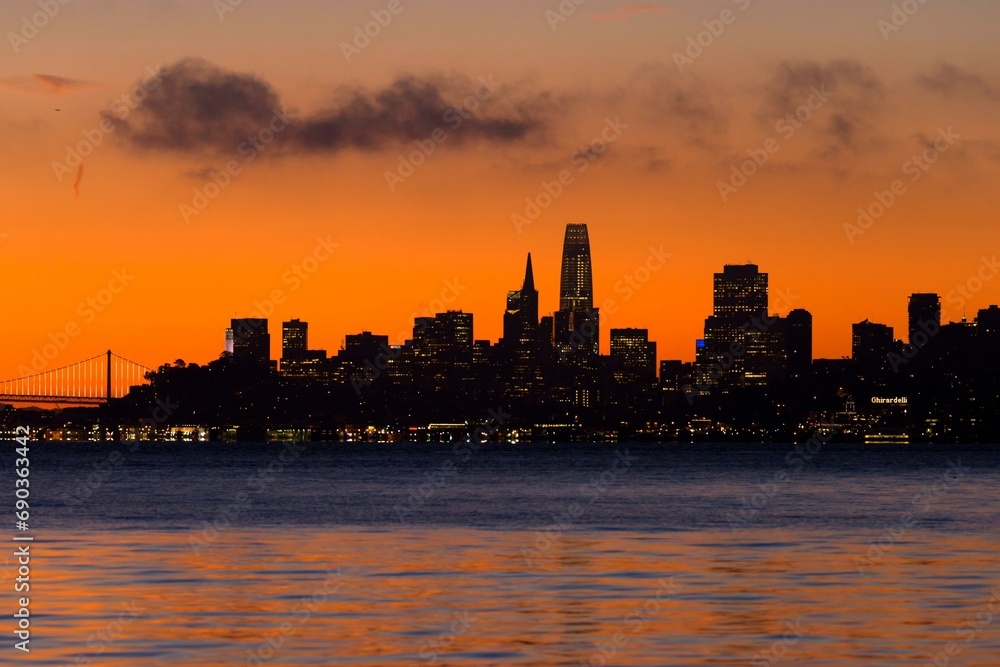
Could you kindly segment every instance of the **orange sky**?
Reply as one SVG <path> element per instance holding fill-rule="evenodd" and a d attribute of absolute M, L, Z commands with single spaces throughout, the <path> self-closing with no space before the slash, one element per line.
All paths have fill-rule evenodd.
<path fill-rule="evenodd" d="M 552 27 L 546 14 L 557 2 L 402 3 L 387 25 L 348 63 L 342 45 L 389 2 L 243 3 L 220 19 L 210 1 L 104 1 L 65 5 L 35 33 L 24 27 L 39 6 L 18 0 L 0 7 L 6 43 L 0 50 L 0 124 L 4 131 L 2 252 L 6 322 L 0 376 L 12 377 L 52 340 L 66 344 L 43 363 L 50 369 L 108 349 L 151 366 L 180 357 L 201 363 L 218 356 L 229 317 L 250 314 L 277 289 L 284 301 L 271 314 L 272 334 L 291 316 L 310 321 L 312 346 L 336 351 L 345 334 L 372 329 L 396 341 L 455 284 L 460 293 L 445 306 L 474 312 L 476 338 L 499 337 L 506 290 L 519 288 L 526 253 L 532 251 L 543 314 L 557 308 L 559 248 L 567 221 L 589 224 L 597 303 L 615 299 L 619 309 L 602 319 L 605 352 L 609 327 L 648 326 L 663 358 L 690 359 L 711 305 L 711 276 L 726 263 L 755 262 L 771 275 L 772 298 L 780 288 L 814 314 L 816 357 L 849 355 L 851 323 L 870 317 L 905 330 L 907 296 L 914 291 L 942 293 L 946 321 L 1000 302 L 1000 283 L 987 268 L 966 299 L 957 293 L 997 251 L 1000 79 L 995 33 L 1000 7 L 985 0 L 926 5 L 884 39 L 892 2 L 772 3 L 682 0 L 632 12 L 629 4 L 592 0 Z M 230 160 L 245 160 L 230 132 L 263 126 L 259 116 L 200 113 L 185 95 L 154 94 L 103 133 L 100 119 L 152 69 L 162 66 L 181 91 L 190 73 L 176 63 L 185 58 L 203 58 L 202 73 L 256 85 L 293 112 L 293 120 L 201 212 L 185 221 L 180 210 Z M 441 100 L 418 125 L 383 96 L 402 75 Z M 778 151 L 725 202 L 717 183 L 771 137 Z M 573 179 L 560 196 L 520 233 L 510 218 L 565 170 Z M 851 242 L 844 228 L 899 178 L 906 190 L 873 226 Z M 391 191 L 385 176 L 438 126 L 446 138 L 416 171 Z M 456 130 L 440 112 L 476 91 L 481 75 L 501 83 Z M 573 157 L 615 118 L 627 126 L 583 172 Z M 680 71 L 674 57 L 725 11 L 732 22 Z M 789 137 L 775 123 L 808 101 L 816 84 L 832 92 Z M 906 165 L 948 127 L 959 136 L 925 173 Z M 627 299 L 623 283 L 659 247 L 672 257 Z M 339 245 L 305 280 L 288 278 L 318 247 L 317 237 Z M 68 147 L 92 143 L 75 197 L 76 168 L 63 169 Z M 121 269 L 133 279 L 99 311 L 90 305 Z M 333 140 L 317 141 L 313 133 L 332 117 L 347 129 Z M 369 111 L 346 105 L 347 86 Z"/>

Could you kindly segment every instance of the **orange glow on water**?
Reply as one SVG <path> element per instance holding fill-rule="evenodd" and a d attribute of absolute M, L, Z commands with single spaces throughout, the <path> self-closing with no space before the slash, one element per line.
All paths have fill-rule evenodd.
<path fill-rule="evenodd" d="M 319 656 L 352 664 L 424 664 L 432 652 L 442 664 L 481 664 L 491 656 L 497 663 L 547 665 L 610 664 L 731 664 L 766 659 L 765 651 L 778 651 L 796 665 L 833 665 L 862 660 L 877 663 L 923 661 L 955 641 L 965 665 L 990 665 L 1000 645 L 984 623 L 963 625 L 970 617 L 1000 610 L 1000 597 L 992 600 L 987 573 L 997 571 L 996 543 L 992 539 L 915 531 L 880 554 L 862 576 L 856 570 L 855 557 L 865 557 L 870 545 L 818 532 L 804 535 L 781 531 L 731 533 L 681 532 L 665 536 L 642 533 L 563 533 L 541 542 L 538 533 L 433 529 L 381 531 L 295 529 L 274 531 L 223 531 L 194 552 L 187 538 L 203 539 L 204 533 L 133 531 L 63 535 L 37 544 L 31 597 L 37 635 L 32 657 L 69 664 L 81 654 L 93 664 L 135 664 L 136 655 L 165 664 L 248 664 L 253 655 L 271 655 L 275 664 L 302 664 Z"/>

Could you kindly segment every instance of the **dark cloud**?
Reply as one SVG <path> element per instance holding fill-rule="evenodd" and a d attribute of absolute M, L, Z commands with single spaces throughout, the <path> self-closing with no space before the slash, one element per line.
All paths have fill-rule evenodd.
<path fill-rule="evenodd" d="M 30 76 L 0 77 L 0 88 L 27 94 L 39 94 L 70 93 L 84 90 L 94 87 L 91 82 L 48 74 L 35 73 Z"/>
<path fill-rule="evenodd" d="M 139 148 L 222 154 L 236 151 L 242 142 L 273 124 L 277 115 L 289 123 L 275 134 L 274 141 L 281 152 L 311 152 L 332 153 L 347 149 L 376 150 L 386 146 L 428 139 L 435 130 L 445 130 L 451 143 L 479 140 L 502 143 L 518 142 L 544 130 L 556 104 L 545 93 L 514 97 L 489 77 L 472 80 L 457 76 L 401 76 L 383 89 L 373 91 L 356 87 L 344 87 L 336 92 L 329 107 L 304 117 L 285 110 L 278 94 L 265 80 L 253 75 L 227 71 L 203 60 L 185 59 L 161 70 L 160 81 L 138 107 L 122 120 L 105 111 L 104 116 L 116 124 L 127 141 Z"/>
<path fill-rule="evenodd" d="M 728 128 L 728 116 L 719 106 L 716 98 L 704 83 L 690 75 L 678 73 L 677 68 L 661 63 L 643 65 L 636 69 L 630 78 L 627 90 L 619 92 L 618 99 L 625 99 L 629 93 L 634 96 L 650 121 L 684 141 L 705 148 L 713 148 L 722 139 Z"/>
<path fill-rule="evenodd" d="M 498 142 L 516 142 L 543 128 L 548 104 L 544 96 L 507 105 L 498 114 L 495 110 L 502 104 L 493 104 L 492 98 L 501 84 L 486 77 L 473 82 L 461 77 L 430 77 L 402 76 L 387 87 L 374 93 L 358 89 L 343 89 L 334 107 L 303 121 L 296 138 L 303 148 L 315 150 L 334 150 L 342 148 L 374 149 L 391 142 L 404 142 L 428 137 L 437 129 L 456 130 L 456 140 L 481 139 Z"/>
<path fill-rule="evenodd" d="M 974 137 L 955 134 L 959 138 L 948 149 L 948 160 L 978 160 L 983 159 L 993 162 L 1000 162 L 1000 140 Z M 939 147 L 934 143 L 942 137 L 940 133 L 929 135 L 923 132 L 917 132 L 912 137 L 914 150 L 920 153 L 929 150 L 939 150 Z M 951 130 L 950 126 L 947 131 Z"/>
<path fill-rule="evenodd" d="M 665 173 L 673 170 L 676 160 L 672 158 L 668 158 L 658 146 L 650 145 L 646 145 L 637 148 L 635 152 L 640 167 L 647 172 L 655 174 Z"/>
<path fill-rule="evenodd" d="M 959 95 L 970 97 L 978 97 L 993 101 L 1000 101 L 1000 86 L 991 83 L 978 73 L 963 69 L 951 64 L 943 63 L 930 73 L 919 75 L 916 80 L 919 86 L 929 92 L 935 93 L 948 97 Z"/>
<path fill-rule="evenodd" d="M 811 61 L 781 62 L 766 85 L 763 111 L 759 118 L 765 126 L 774 127 L 775 122 L 792 114 L 807 102 L 816 91 L 830 92 L 830 97 L 808 122 L 809 126 L 819 128 L 822 143 L 821 153 L 830 158 L 840 154 L 861 152 L 880 146 L 882 142 L 878 129 L 878 120 L 883 109 L 886 93 L 886 86 L 871 69 L 855 60 L 838 60 L 823 64 Z"/>
<path fill-rule="evenodd" d="M 121 136 L 138 148 L 184 151 L 234 151 L 248 136 L 255 135 L 270 122 L 281 105 L 277 94 L 266 82 L 252 75 L 224 71 L 205 61 L 188 59 L 160 69 L 157 84 L 150 88 L 144 100 L 123 119 L 106 110 L 102 115 L 117 125 Z"/>
<path fill-rule="evenodd" d="M 35 73 L 33 76 L 35 80 L 48 89 L 54 92 L 69 92 L 77 90 L 89 88 L 92 84 L 89 82 L 55 75 Z"/>

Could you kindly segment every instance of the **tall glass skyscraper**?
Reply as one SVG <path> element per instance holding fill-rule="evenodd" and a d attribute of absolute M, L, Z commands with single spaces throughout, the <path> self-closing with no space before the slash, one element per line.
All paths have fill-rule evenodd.
<path fill-rule="evenodd" d="M 565 233 L 562 258 L 560 290 L 560 310 L 583 310 L 593 308 L 593 285 L 591 256 L 587 224 L 568 224 Z"/>
<path fill-rule="evenodd" d="M 560 288 L 560 309 L 555 313 L 556 343 L 562 359 L 575 358 L 579 352 L 583 352 L 585 357 L 597 357 L 599 353 L 599 312 L 594 306 L 592 267 L 588 230 L 586 224 L 568 224 L 565 233 L 562 258 Z"/>

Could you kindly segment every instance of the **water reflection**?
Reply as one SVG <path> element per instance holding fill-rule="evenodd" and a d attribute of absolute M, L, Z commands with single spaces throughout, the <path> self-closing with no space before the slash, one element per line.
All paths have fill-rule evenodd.
<path fill-rule="evenodd" d="M 39 538 L 32 577 L 33 636 L 31 662 L 43 665 L 539 665 L 761 665 L 926 664 L 951 643 L 962 665 L 995 665 L 1000 651 L 1000 631 L 990 625 L 1000 614 L 1000 596 L 990 608 L 1000 569 L 998 539 L 914 530 L 862 575 L 851 560 L 864 552 L 873 534 L 817 531 L 673 532 L 567 532 L 526 563 L 522 548 L 535 544 L 535 532 L 432 528 L 391 531 L 313 528 L 295 530 L 233 530 L 196 555 L 181 532 L 141 530 L 67 533 Z"/>

